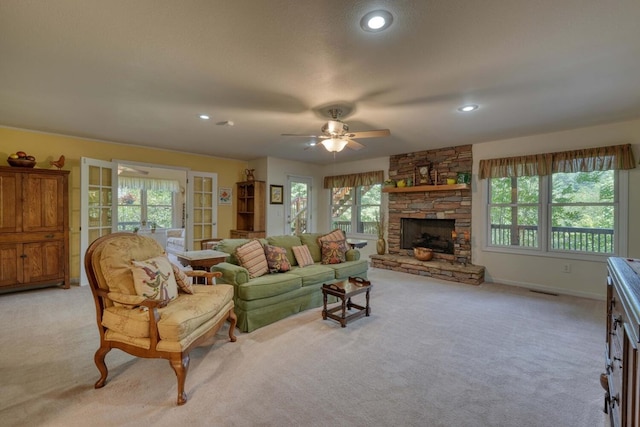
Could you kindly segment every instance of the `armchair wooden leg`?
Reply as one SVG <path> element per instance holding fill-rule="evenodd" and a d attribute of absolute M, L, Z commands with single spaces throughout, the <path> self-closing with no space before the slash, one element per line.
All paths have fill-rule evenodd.
<path fill-rule="evenodd" d="M 229 337 L 231 342 L 235 342 L 236 338 L 234 334 L 235 333 L 235 329 L 237 322 L 237 317 L 233 309 L 233 307 L 229 312 L 228 320 L 230 321 L 229 332 Z"/>
<path fill-rule="evenodd" d="M 186 378 L 189 366 L 190 359 L 189 354 L 184 354 L 180 359 L 180 355 L 177 355 L 177 357 L 170 360 L 171 367 L 172 367 L 177 377 L 177 405 L 184 405 L 187 401 L 187 396 L 184 390 Z"/>
<path fill-rule="evenodd" d="M 100 347 L 96 352 L 94 356 L 94 361 L 97 367 L 101 374 L 100 379 L 95 383 L 94 388 L 101 388 L 105 385 L 108 374 L 108 369 L 105 363 L 105 358 L 106 354 L 110 351 L 111 347 Z"/>

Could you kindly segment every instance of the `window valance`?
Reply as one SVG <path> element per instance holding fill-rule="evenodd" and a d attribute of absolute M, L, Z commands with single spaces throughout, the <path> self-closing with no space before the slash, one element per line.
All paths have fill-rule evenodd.
<path fill-rule="evenodd" d="M 481 160 L 479 166 L 479 179 L 526 176 L 542 176 L 554 173 L 586 172 L 610 170 L 626 170 L 635 168 L 635 161 L 630 144 L 622 145 L 592 148 L 552 153 Z"/>
<path fill-rule="evenodd" d="M 384 183 L 384 171 L 380 170 L 381 171 L 374 171 L 361 173 L 324 177 L 324 188 L 326 189 L 348 187 L 364 186 Z"/>
<path fill-rule="evenodd" d="M 129 177 L 122 177 L 118 177 L 118 184 L 120 188 L 155 190 L 161 190 L 175 192 L 179 192 L 180 190 L 179 182 L 175 180 L 171 180 L 151 178 Z"/>

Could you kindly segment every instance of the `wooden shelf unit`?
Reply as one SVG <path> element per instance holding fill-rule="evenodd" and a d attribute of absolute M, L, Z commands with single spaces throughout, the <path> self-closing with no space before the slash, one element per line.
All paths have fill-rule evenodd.
<path fill-rule="evenodd" d="M 392 193 L 421 192 L 443 191 L 462 190 L 471 190 L 471 184 L 456 184 L 450 185 L 444 184 L 442 185 L 423 185 L 407 187 L 383 187 L 381 192 Z"/>
<path fill-rule="evenodd" d="M 230 238 L 261 238 L 266 236 L 265 217 L 266 186 L 264 181 L 245 181 L 236 183 L 236 206 L 237 210 L 236 219 L 236 229 L 230 231 Z"/>
<path fill-rule="evenodd" d="M 15 167 L 0 167 L 0 292 L 50 285 L 60 285 L 69 289 L 69 220 L 68 171 L 36 169 Z"/>

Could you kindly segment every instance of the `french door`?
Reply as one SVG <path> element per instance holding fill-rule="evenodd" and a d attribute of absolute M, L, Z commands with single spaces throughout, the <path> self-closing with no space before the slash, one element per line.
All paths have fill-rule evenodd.
<path fill-rule="evenodd" d="M 80 221 L 81 226 L 80 235 L 80 285 L 87 285 L 88 283 L 84 267 L 84 255 L 89 245 L 97 238 L 109 234 L 118 230 L 118 164 L 123 161 L 105 161 L 87 158 L 81 158 L 81 198 Z M 185 235 L 185 250 L 200 249 L 199 240 L 217 237 L 217 174 L 212 173 L 185 171 L 187 175 L 187 199 L 185 205 L 185 212 L 176 214 L 186 216 Z M 162 168 L 162 165 L 149 165 L 149 166 Z"/>
<path fill-rule="evenodd" d="M 189 172 L 188 177 L 187 229 L 191 230 L 192 243 L 186 246 L 189 248 L 200 249 L 200 242 L 204 239 L 214 238 L 217 237 L 217 174 L 198 172 Z M 191 242 L 188 238 L 186 242 Z"/>
<path fill-rule="evenodd" d="M 117 164 L 110 162 L 81 157 L 81 198 L 80 221 L 81 228 L 80 239 L 80 285 L 89 285 L 84 266 L 84 255 L 90 243 L 102 236 L 109 234 L 117 230 L 117 221 L 115 221 L 117 210 Z"/>

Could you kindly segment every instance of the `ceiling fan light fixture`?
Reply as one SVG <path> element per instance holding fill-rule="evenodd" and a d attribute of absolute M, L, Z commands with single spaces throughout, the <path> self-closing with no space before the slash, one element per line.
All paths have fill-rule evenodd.
<path fill-rule="evenodd" d="M 200 114 L 198 117 L 203 120 L 209 120 L 210 118 L 210 116 L 205 114 Z"/>
<path fill-rule="evenodd" d="M 368 13 L 363 16 L 360 22 L 361 27 L 364 31 L 371 32 L 380 32 L 385 30 L 390 27 L 393 21 L 393 17 L 391 13 L 385 10 L 376 10 Z"/>
<path fill-rule="evenodd" d="M 343 150 L 346 146 L 348 143 L 348 141 L 344 139 L 336 138 L 329 138 L 331 139 L 326 139 L 320 142 L 325 147 L 327 151 L 332 152 L 339 152 Z"/>

